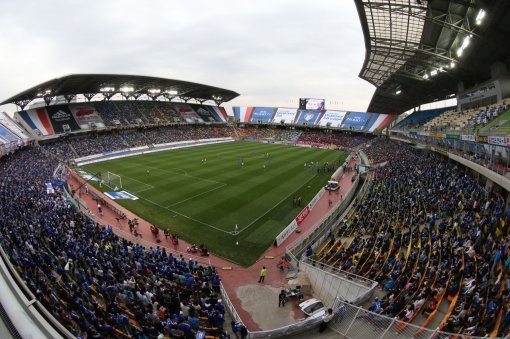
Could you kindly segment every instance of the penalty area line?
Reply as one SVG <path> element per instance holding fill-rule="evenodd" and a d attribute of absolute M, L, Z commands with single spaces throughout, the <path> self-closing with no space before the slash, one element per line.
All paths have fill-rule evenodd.
<path fill-rule="evenodd" d="M 157 203 L 149 199 L 140 196 L 139 198 L 144 200 L 152 204 L 168 211 L 185 218 L 201 224 L 205 226 L 209 227 L 221 232 L 226 233 L 228 234 L 229 232 L 209 224 L 193 218 L 184 214 L 183 214 L 171 209 Z M 172 216 L 175 217 L 175 216 L 176 215 Z"/>
<path fill-rule="evenodd" d="M 225 183 L 221 185 L 208 190 L 204 191 L 200 193 L 185 199 L 177 202 L 173 204 L 167 206 L 166 208 L 169 208 L 180 204 L 195 198 L 219 189 L 224 187 L 228 185 Z"/>

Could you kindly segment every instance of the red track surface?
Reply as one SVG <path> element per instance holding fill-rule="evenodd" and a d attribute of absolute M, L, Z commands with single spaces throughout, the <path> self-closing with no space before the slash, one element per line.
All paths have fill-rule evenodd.
<path fill-rule="evenodd" d="M 355 172 L 344 173 L 341 178 L 337 178 L 340 183 L 341 188 L 338 194 L 334 192 L 324 194 L 300 225 L 302 232 L 299 234 L 294 232 L 278 247 L 270 246 L 252 266 L 245 268 L 213 255 L 209 257 L 211 264 L 217 268 L 223 284 L 231 300 L 244 323 L 252 331 L 261 330 L 260 326 L 254 322 L 250 314 L 242 308 L 240 300 L 237 298 L 236 289 L 241 286 L 257 283 L 261 266 L 266 266 L 268 272 L 264 283 L 278 288 L 283 285 L 285 276 L 277 267 L 278 260 L 285 254 L 285 248 L 299 237 L 305 237 L 310 229 L 332 208 L 329 204 L 329 199 L 333 202 L 332 207 L 345 195 L 352 185 L 352 177 Z M 97 218 L 101 220 L 103 226 L 107 224 L 111 226 L 116 233 L 131 241 L 149 246 L 159 246 L 171 250 L 175 250 L 169 238 L 167 241 L 161 231 L 159 235 L 160 243 L 157 242 L 150 230 L 150 223 L 140 218 L 88 184 L 89 191 L 94 191 L 110 204 L 123 212 L 129 219 L 138 218 L 139 222 L 138 231 L 142 238 L 136 238 L 130 233 L 126 219 L 117 221 L 118 215 L 110 209 L 103 206 L 103 216 L 98 215 L 97 204 L 91 194 L 80 193 L 81 198 L 91 213 L 95 214 Z M 74 175 L 69 177 L 68 182 L 74 190 L 83 183 L 83 179 Z M 183 255 L 189 257 L 186 251 L 189 244 L 179 239 L 178 251 L 184 252 Z M 356 160 L 351 160 L 348 166 L 352 167 L 356 164 Z M 231 270 L 222 270 L 223 267 L 231 267 Z M 271 256 L 275 259 L 265 259 L 266 256 Z M 296 318 L 302 317 L 297 313 Z M 294 311 L 298 311 L 294 306 Z"/>

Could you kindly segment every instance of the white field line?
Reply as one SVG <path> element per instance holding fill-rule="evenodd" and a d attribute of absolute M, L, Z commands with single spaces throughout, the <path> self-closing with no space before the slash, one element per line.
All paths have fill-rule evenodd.
<path fill-rule="evenodd" d="M 142 190 L 131 191 L 131 193 L 136 194 L 149 190 L 155 188 L 153 187 L 147 187 L 149 188 L 140 189 Z M 152 186 L 151 184 L 150 186 Z"/>
<path fill-rule="evenodd" d="M 169 208 L 178 205 L 182 203 L 190 200 L 203 195 L 207 193 L 209 193 L 213 191 L 224 187 L 228 185 L 225 183 L 221 185 L 208 190 L 204 191 L 200 193 L 185 199 L 172 204 L 166 207 L 167 208 Z"/>
<path fill-rule="evenodd" d="M 185 173 L 184 174 L 176 172 L 171 170 L 165 169 L 149 166 L 144 164 L 143 166 L 148 167 L 153 169 L 175 174 L 185 176 L 191 178 L 198 179 L 198 180 L 210 182 L 218 184 L 225 184 L 222 182 L 216 181 L 214 180 L 197 177 L 190 175 L 187 174 L 187 171 L 184 170 L 179 168 L 170 168 L 172 169 L 176 169 L 181 171 Z"/>
<path fill-rule="evenodd" d="M 196 222 L 214 229 L 228 234 L 229 232 L 226 231 L 209 224 L 193 218 L 191 217 L 171 209 L 157 203 L 149 199 L 142 197 L 138 197 L 152 204 L 161 208 L 169 211 L 176 214 L 188 219 Z"/>
<path fill-rule="evenodd" d="M 258 217 L 249 224 L 237 232 L 236 235 L 241 233 L 245 230 L 251 226 L 260 219 L 266 215 L 270 212 L 275 208 L 281 204 L 281 203 L 292 195 L 294 194 L 300 189 L 307 184 L 314 178 L 315 178 L 315 174 L 314 176 L 309 179 L 309 180 L 299 187 L 294 191 L 289 194 L 268 210 L 263 214 Z M 231 233 L 233 232 L 228 232 Z"/>

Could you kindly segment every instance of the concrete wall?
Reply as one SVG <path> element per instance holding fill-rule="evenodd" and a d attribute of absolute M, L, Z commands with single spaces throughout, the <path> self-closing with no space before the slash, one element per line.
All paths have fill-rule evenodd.
<path fill-rule="evenodd" d="M 510 191 L 510 180 L 499 174 L 485 167 L 457 155 L 451 153 L 447 153 L 449 158 L 456 161 L 465 166 L 472 169 L 485 177 L 490 180 L 492 184 L 496 184 L 500 186 L 507 191 Z"/>
<path fill-rule="evenodd" d="M 326 304 L 331 303 L 336 298 L 350 302 L 354 302 L 365 294 L 369 292 L 370 287 L 362 283 L 342 277 L 339 274 L 331 273 L 305 262 L 300 262 L 300 270 L 307 273 L 313 289 L 313 296 L 321 300 Z"/>

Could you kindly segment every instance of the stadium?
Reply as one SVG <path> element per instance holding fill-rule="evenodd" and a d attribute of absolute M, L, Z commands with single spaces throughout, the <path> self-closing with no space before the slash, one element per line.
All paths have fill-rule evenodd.
<path fill-rule="evenodd" d="M 279 106 L 254 100 L 253 106 L 236 104 L 255 97 L 225 86 L 169 78 L 116 72 L 75 72 L 44 81 L 1 99 L 0 106 L 14 108 L 0 116 L 0 338 L 405 338 L 504 338 L 510 335 L 510 79 L 510 2 L 475 0 L 354 0 L 353 11 L 365 46 L 358 76 L 375 88 L 366 109 L 342 109 L 335 100 L 298 96 Z M 159 55 L 155 46 L 149 64 L 155 65 Z"/>

